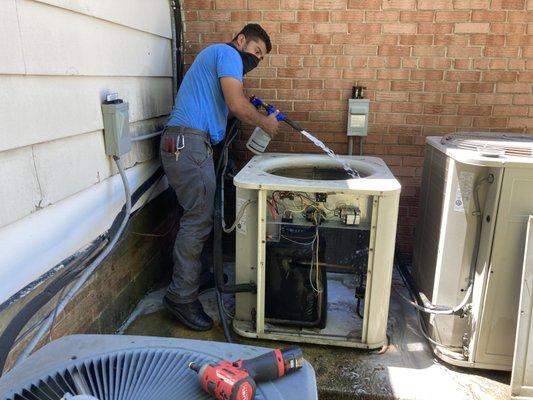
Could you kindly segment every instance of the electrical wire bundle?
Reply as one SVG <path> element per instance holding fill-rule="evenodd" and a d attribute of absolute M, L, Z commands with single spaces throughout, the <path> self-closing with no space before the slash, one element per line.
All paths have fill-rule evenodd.
<path fill-rule="evenodd" d="M 320 220 L 322 213 L 320 209 L 311 205 L 310 207 L 314 207 L 313 214 L 313 218 L 315 230 L 315 234 L 313 244 L 313 254 L 309 271 L 309 279 L 312 289 L 318 294 L 322 293 L 323 289 L 322 283 L 320 279 L 320 266 L 319 255 L 320 241 L 319 228 Z M 313 284 L 312 274 L 313 270 L 313 266 L 316 271 L 315 276 L 315 284 Z"/>
<path fill-rule="evenodd" d="M 302 194 L 295 192 L 288 192 L 274 191 L 268 199 L 267 197 L 267 206 L 271 214 L 272 220 L 277 220 L 277 218 L 280 214 L 284 214 L 288 211 L 295 213 L 300 213 L 304 212 L 308 205 L 315 203 L 311 203 L 305 204 L 304 198 Z M 295 197 L 299 197 L 302 203 L 299 207 L 294 201 Z M 286 199 L 291 200 L 293 208 L 288 207 L 285 203 Z M 280 212 L 280 206 L 284 207 L 283 208 L 283 212 Z"/>
<path fill-rule="evenodd" d="M 395 265 L 397 268 L 404 285 L 412 299 L 412 301 L 403 296 L 396 287 L 392 284 L 393 291 L 405 301 L 413 305 L 418 305 L 416 302 L 421 300 L 417 299 L 415 285 L 412 277 L 404 264 L 399 252 L 396 252 L 395 259 Z M 434 345 L 448 350 L 454 352 L 458 351 L 463 349 L 458 346 L 452 346 L 443 344 L 432 339 L 429 334 L 427 325 L 422 313 L 421 306 L 415 307 L 417 314 L 417 321 L 418 327 L 423 337 L 430 343 Z"/>
<path fill-rule="evenodd" d="M 267 199 L 267 205 L 271 213 L 272 220 L 276 222 L 278 215 L 283 215 L 288 211 L 302 215 L 311 222 L 315 222 L 312 215 L 315 210 L 319 211 L 321 215 L 319 222 L 320 222 L 324 219 L 330 219 L 335 216 L 335 210 L 329 209 L 325 205 L 313 200 L 307 193 L 294 192 L 274 191 Z M 300 205 L 296 204 L 295 200 L 297 197 L 300 201 Z M 310 217 L 306 217 L 305 212 L 310 211 Z M 288 207 L 285 200 L 288 200 L 292 203 Z"/>
<path fill-rule="evenodd" d="M 323 293 L 323 286 L 320 277 L 320 265 L 319 256 L 320 242 L 319 225 L 325 217 L 325 207 L 311 198 L 306 193 L 274 191 L 267 200 L 267 206 L 274 222 L 278 219 L 279 215 L 286 215 L 287 212 L 303 214 L 306 219 L 313 223 L 314 228 L 314 234 L 310 237 L 302 237 L 301 239 L 313 239 L 309 242 L 301 242 L 282 234 L 279 235 L 283 239 L 296 244 L 306 246 L 312 245 L 312 257 L 309 270 L 309 282 L 314 292 L 318 294 Z M 286 205 L 284 200 L 288 200 L 292 203 L 292 207 Z M 299 198 L 301 204 L 297 205 L 294 198 Z M 315 276 L 313 280 L 313 272 L 315 272 Z"/>
<path fill-rule="evenodd" d="M 341 218 L 342 210 L 346 208 L 346 204 L 341 202 L 337 203 L 333 209 L 327 207 L 325 203 L 316 201 L 307 194 L 303 192 L 273 191 L 271 195 L 267 198 L 267 205 L 272 221 L 277 221 L 281 215 L 286 220 L 290 219 L 292 222 L 292 214 L 299 214 L 316 228 L 313 236 L 299 237 L 297 239 L 312 240 L 303 242 L 296 239 L 294 236 L 290 237 L 280 232 L 280 238 L 293 243 L 305 246 L 312 245 L 312 258 L 310 264 L 309 277 L 309 281 L 313 290 L 318 294 L 322 293 L 323 289 L 322 282 L 320 282 L 320 243 L 319 226 L 325 221 L 331 220 L 335 218 Z M 313 272 L 317 272 L 313 280 Z"/>

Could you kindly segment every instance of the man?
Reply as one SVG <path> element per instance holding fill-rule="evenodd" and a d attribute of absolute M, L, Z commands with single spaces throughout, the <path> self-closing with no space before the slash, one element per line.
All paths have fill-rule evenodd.
<path fill-rule="evenodd" d="M 256 110 L 245 96 L 242 83 L 244 75 L 258 65 L 271 50 L 271 43 L 268 35 L 259 24 L 247 24 L 231 43 L 211 45 L 199 53 L 182 81 L 176 100 L 161 141 L 161 160 L 170 185 L 175 190 L 178 201 L 184 210 L 173 250 L 174 267 L 172 281 L 168 288 L 163 301 L 168 310 L 190 329 L 201 331 L 211 329 L 214 321 L 205 313 L 198 299 L 198 292 L 201 269 L 200 257 L 204 244 L 212 229 L 214 200 L 216 183 L 211 146 L 223 140 L 229 112 L 243 122 L 253 126 L 258 126 L 271 135 L 277 134 L 279 124 L 274 113 L 267 117 Z"/>

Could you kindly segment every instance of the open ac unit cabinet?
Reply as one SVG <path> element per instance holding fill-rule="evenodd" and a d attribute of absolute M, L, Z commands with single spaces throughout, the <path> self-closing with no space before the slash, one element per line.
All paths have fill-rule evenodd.
<path fill-rule="evenodd" d="M 420 289 L 433 304 L 455 306 L 462 301 L 470 285 L 474 285 L 465 315 L 431 315 L 426 319 L 431 338 L 442 345 L 433 346 L 437 356 L 451 364 L 467 367 L 503 370 L 511 370 L 517 325 L 528 215 L 533 214 L 533 136 L 497 134 L 459 134 L 443 138 L 427 137 L 420 204 L 413 261 L 413 275 Z"/>
<path fill-rule="evenodd" d="M 236 293 L 233 328 L 239 335 L 255 338 L 372 349 L 380 348 L 387 343 L 387 328 L 391 280 L 400 189 L 400 185 L 382 160 L 374 157 L 340 157 L 360 173 L 361 179 L 351 179 L 337 162 L 325 155 L 289 154 L 265 154 L 253 158 L 235 177 L 237 212 L 244 209 L 236 230 L 236 283 L 254 283 L 257 288 L 256 293 Z"/>

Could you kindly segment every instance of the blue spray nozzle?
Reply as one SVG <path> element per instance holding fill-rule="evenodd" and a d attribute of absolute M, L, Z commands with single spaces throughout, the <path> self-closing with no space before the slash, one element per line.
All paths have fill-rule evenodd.
<path fill-rule="evenodd" d="M 250 99 L 250 101 L 254 107 L 258 108 L 262 106 L 263 105 L 263 101 L 259 98 L 254 96 L 251 96 Z"/>
<path fill-rule="evenodd" d="M 275 107 L 271 105 L 267 105 L 266 110 L 268 116 L 276 111 L 276 108 Z M 284 114 L 280 112 L 277 113 L 276 118 L 278 121 L 284 121 L 286 118 Z"/>
<path fill-rule="evenodd" d="M 263 107 L 266 111 L 267 115 L 269 115 L 276 111 L 276 107 L 265 102 L 261 99 L 257 97 L 253 96 L 250 97 L 250 101 L 256 108 Z M 276 115 L 276 119 L 279 121 L 285 121 L 286 119 L 285 115 L 280 112 Z"/>

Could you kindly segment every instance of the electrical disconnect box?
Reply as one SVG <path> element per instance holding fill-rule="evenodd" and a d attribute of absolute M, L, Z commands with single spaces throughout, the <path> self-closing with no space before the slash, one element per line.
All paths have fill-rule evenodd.
<path fill-rule="evenodd" d="M 129 135 L 129 108 L 128 103 L 123 102 L 123 100 L 118 98 L 118 94 L 114 93 L 106 96 L 106 99 L 102 105 L 104 130 L 105 148 L 106 154 L 110 156 L 120 156 L 127 153 L 131 150 L 131 143 Z"/>
<path fill-rule="evenodd" d="M 367 136 L 368 126 L 369 103 L 369 99 L 349 99 L 349 108 L 348 119 L 347 136 Z"/>

